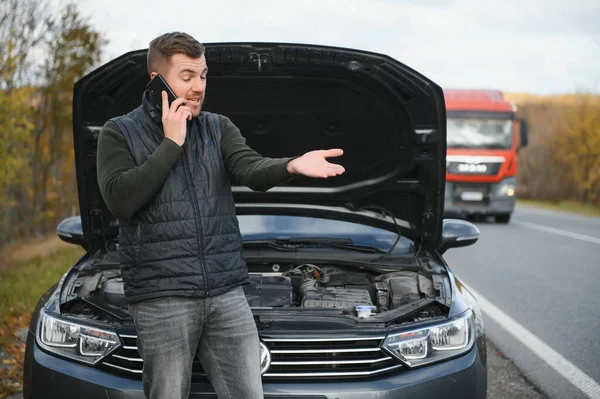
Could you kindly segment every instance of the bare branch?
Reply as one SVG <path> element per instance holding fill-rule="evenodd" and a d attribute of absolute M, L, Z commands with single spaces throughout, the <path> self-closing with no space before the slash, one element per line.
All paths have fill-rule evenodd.
<path fill-rule="evenodd" d="M 40 43 L 54 24 L 54 17 L 51 12 L 49 0 L 0 0 L 0 55 L 0 87 L 10 90 L 25 83 L 24 79 L 34 65 L 32 50 Z"/>

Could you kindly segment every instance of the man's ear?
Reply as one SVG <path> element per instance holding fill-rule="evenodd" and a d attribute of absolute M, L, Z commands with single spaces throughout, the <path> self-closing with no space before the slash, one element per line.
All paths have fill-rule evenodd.
<path fill-rule="evenodd" d="M 158 73 L 156 72 L 151 72 L 150 77 L 152 80 Z"/>

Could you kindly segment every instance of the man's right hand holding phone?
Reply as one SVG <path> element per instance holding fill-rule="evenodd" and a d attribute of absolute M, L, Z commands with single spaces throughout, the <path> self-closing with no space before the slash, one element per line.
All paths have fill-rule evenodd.
<path fill-rule="evenodd" d="M 191 120 L 193 116 L 190 108 L 185 105 L 187 99 L 183 98 L 178 98 L 169 105 L 166 91 L 162 91 L 162 121 L 165 137 L 171 139 L 181 147 L 184 143 L 186 138 L 187 126 L 187 120 Z"/>

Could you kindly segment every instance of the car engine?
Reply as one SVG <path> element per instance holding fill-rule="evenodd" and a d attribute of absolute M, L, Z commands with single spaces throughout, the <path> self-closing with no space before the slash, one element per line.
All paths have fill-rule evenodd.
<path fill-rule="evenodd" d="M 290 279 L 282 276 L 267 276 L 250 274 L 250 283 L 244 287 L 246 297 L 251 307 L 287 307 L 292 306 L 293 297 L 293 293 Z"/>
<path fill-rule="evenodd" d="M 373 305 L 372 299 L 374 292 L 372 283 L 365 274 L 355 273 L 341 273 L 334 268 L 324 269 L 318 268 L 313 265 L 308 265 L 311 277 L 317 278 L 305 278 L 300 287 L 299 293 L 301 298 L 301 305 L 304 307 L 316 307 L 333 308 L 354 309 L 355 306 Z"/>
<path fill-rule="evenodd" d="M 279 265 L 269 265 L 269 271 L 251 271 L 249 284 L 243 286 L 249 305 L 253 308 L 335 308 L 353 313 L 357 307 L 366 307 L 374 313 L 381 313 L 425 298 L 432 299 L 443 297 L 445 289 L 442 275 L 411 271 L 401 271 L 381 274 L 334 266 L 319 266 L 310 264 L 284 266 L 278 271 Z M 101 308 L 110 313 L 124 316 L 117 310 L 126 311 L 127 303 L 123 288 L 123 282 L 118 271 L 114 269 L 92 270 L 77 277 L 71 294 L 73 312 L 87 304 L 97 309 Z"/>

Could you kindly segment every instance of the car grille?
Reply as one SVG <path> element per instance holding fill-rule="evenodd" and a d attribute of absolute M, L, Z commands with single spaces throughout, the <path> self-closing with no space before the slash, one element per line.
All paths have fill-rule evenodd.
<path fill-rule="evenodd" d="M 270 350 L 271 356 L 271 366 L 263 376 L 264 380 L 273 379 L 297 379 L 305 377 L 334 379 L 355 378 L 366 378 L 399 369 L 403 367 L 379 348 L 384 337 L 380 336 L 372 337 L 349 338 L 331 337 L 322 336 L 317 338 L 265 338 L 261 339 Z M 117 372 L 128 375 L 141 377 L 143 362 L 138 353 L 136 343 L 136 336 L 130 335 L 119 335 L 125 345 L 102 362 L 103 366 Z M 200 381 L 205 380 L 206 376 L 199 361 L 195 360 L 193 366 L 193 381 Z"/>

